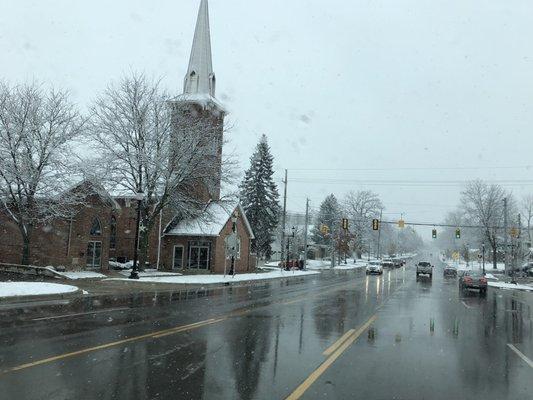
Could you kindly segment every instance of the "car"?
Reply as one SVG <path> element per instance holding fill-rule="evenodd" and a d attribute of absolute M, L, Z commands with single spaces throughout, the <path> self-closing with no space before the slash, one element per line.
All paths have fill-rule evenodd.
<path fill-rule="evenodd" d="M 478 271 L 466 271 L 463 275 L 459 280 L 459 287 L 461 290 L 472 289 L 479 289 L 480 294 L 485 294 L 488 286 L 486 277 L 484 276 L 482 272 Z"/>
<path fill-rule="evenodd" d="M 394 268 L 394 264 L 392 260 L 393 259 L 383 259 L 381 262 L 381 266 L 384 268 Z"/>
<path fill-rule="evenodd" d="M 399 268 L 403 266 L 403 264 L 402 260 L 398 258 L 396 258 L 392 259 L 392 260 L 394 267 Z"/>
<path fill-rule="evenodd" d="M 383 274 L 383 267 L 381 262 L 377 261 L 370 261 L 366 267 L 366 273 L 367 275 L 372 274 Z"/>
<path fill-rule="evenodd" d="M 416 270 L 416 274 L 417 278 L 421 275 L 428 275 L 430 279 L 432 279 L 433 269 L 433 267 L 430 262 L 424 261 L 420 261 L 417 265 Z"/>
<path fill-rule="evenodd" d="M 446 279 L 448 277 L 453 277 L 453 278 L 457 277 L 457 269 L 451 266 L 446 266 L 443 271 L 443 275 Z"/>
<path fill-rule="evenodd" d="M 524 276 L 533 276 L 533 262 L 528 262 L 524 264 L 523 264 L 521 268 L 522 272 Z"/>

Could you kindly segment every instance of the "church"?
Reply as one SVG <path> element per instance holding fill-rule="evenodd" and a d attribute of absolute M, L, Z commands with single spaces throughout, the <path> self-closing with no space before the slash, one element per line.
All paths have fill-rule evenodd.
<path fill-rule="evenodd" d="M 137 219 L 135 195 L 113 195 L 97 182 L 85 179 L 70 189 L 85 196 L 84 204 L 73 211 L 73 217 L 66 220 L 53 220 L 36 227 L 30 246 L 30 264 L 38 266 L 62 266 L 69 270 L 88 269 L 106 271 L 115 263 L 124 263 L 133 259 Z M 254 235 L 242 207 L 237 201 L 233 203 L 221 202 L 221 174 L 208 184 L 198 185 L 196 196 L 205 206 L 204 212 L 209 214 L 209 218 L 180 219 L 169 210 L 165 210 L 161 213 L 158 224 L 149 233 L 147 263 L 153 268 L 186 272 L 221 273 L 230 268 L 230 260 L 226 251 L 228 236 L 235 238 L 234 267 L 236 273 L 250 271 L 255 268 L 255 257 L 250 250 Z M 183 93 L 170 102 L 174 135 L 186 134 L 187 130 L 200 128 L 190 124 L 184 113 L 194 112 L 202 126 L 217 131 L 217 138 L 212 144 L 214 160 L 221 169 L 224 120 L 227 111 L 215 97 L 216 79 L 213 71 L 208 10 L 208 0 L 201 0 L 194 35 L 188 68 L 184 80 Z M 22 252 L 22 239 L 16 225 L 5 212 L 0 214 L 0 264 L 20 264 Z"/>

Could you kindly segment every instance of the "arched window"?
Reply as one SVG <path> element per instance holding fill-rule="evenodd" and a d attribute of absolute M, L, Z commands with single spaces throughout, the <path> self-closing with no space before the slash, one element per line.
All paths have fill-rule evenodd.
<path fill-rule="evenodd" d="M 112 216 L 110 222 L 110 249 L 116 249 L 117 231 L 117 222 L 115 216 Z"/>
<path fill-rule="evenodd" d="M 99 219 L 95 217 L 92 222 L 90 233 L 91 236 L 98 236 L 102 234 L 101 225 Z"/>
<path fill-rule="evenodd" d="M 216 84 L 216 80 L 214 72 L 213 74 L 212 72 L 209 76 L 210 93 L 213 97 L 215 94 Z"/>
<path fill-rule="evenodd" d="M 198 79 L 197 75 L 195 71 L 191 71 L 188 77 L 187 82 L 187 88 L 186 92 L 189 93 L 197 93 Z"/>

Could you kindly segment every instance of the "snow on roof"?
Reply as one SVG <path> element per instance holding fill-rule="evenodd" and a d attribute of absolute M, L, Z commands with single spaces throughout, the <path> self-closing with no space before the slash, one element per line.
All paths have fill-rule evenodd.
<path fill-rule="evenodd" d="M 242 218 L 251 238 L 254 238 L 251 228 L 244 212 L 240 204 L 234 203 L 221 203 L 211 202 L 206 208 L 206 209 L 202 216 L 191 219 L 184 220 L 179 222 L 171 229 L 165 235 L 182 236 L 218 236 L 237 206 L 239 210 L 239 218 Z"/>
<path fill-rule="evenodd" d="M 221 103 L 213 96 L 208 93 L 185 93 L 175 97 L 170 101 L 175 102 L 180 102 L 193 103 L 198 104 L 205 108 L 210 107 L 208 106 L 213 106 L 219 110 L 223 113 L 227 113 L 227 111 Z"/>

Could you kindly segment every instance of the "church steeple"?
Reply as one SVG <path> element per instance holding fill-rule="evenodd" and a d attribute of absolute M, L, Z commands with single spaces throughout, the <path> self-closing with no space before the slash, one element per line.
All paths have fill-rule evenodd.
<path fill-rule="evenodd" d="M 202 94 L 209 95 L 215 97 L 215 77 L 212 67 L 212 61 L 210 37 L 210 33 L 208 9 L 208 0 L 201 0 L 197 19 L 188 68 L 184 81 L 184 94 L 191 94 L 189 95 Z"/>

